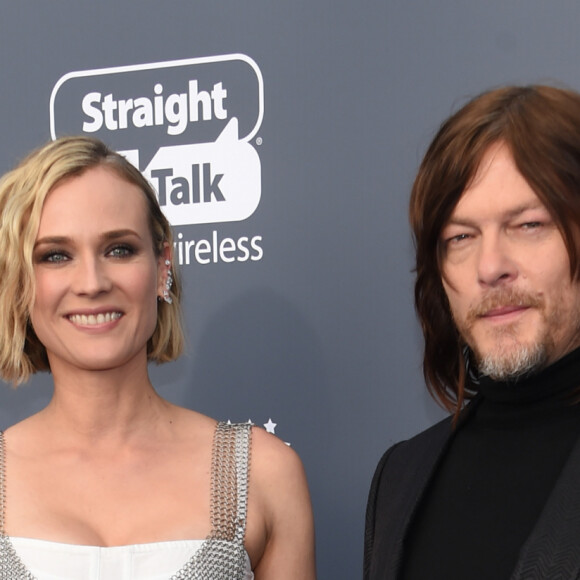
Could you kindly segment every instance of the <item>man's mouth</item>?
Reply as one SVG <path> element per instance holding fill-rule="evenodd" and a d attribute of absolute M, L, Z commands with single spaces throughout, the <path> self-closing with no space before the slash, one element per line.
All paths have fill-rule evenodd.
<path fill-rule="evenodd" d="M 527 291 L 511 289 L 501 291 L 485 296 L 480 303 L 469 309 L 466 321 L 468 325 L 472 325 L 478 320 L 498 323 L 516 321 L 522 314 L 531 309 L 543 310 L 544 306 L 544 298 L 539 294 Z"/>
<path fill-rule="evenodd" d="M 480 315 L 481 318 L 494 318 L 498 317 L 507 316 L 514 313 L 521 312 L 530 308 L 526 305 L 508 305 L 500 306 L 492 308 Z"/>

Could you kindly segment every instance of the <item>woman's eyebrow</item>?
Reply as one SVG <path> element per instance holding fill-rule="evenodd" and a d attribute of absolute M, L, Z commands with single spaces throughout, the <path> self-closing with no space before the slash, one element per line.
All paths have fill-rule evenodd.
<path fill-rule="evenodd" d="M 121 229 L 117 230 L 111 230 L 100 235 L 99 238 L 104 241 L 118 239 L 127 236 L 133 236 L 141 239 L 141 237 L 135 230 L 129 229 Z M 54 244 L 65 244 L 72 243 L 72 238 L 65 236 L 46 236 L 36 240 L 34 247 L 41 245 Z"/>

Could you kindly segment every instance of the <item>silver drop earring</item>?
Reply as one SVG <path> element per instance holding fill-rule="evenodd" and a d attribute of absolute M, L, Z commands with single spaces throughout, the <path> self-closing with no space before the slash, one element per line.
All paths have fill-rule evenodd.
<path fill-rule="evenodd" d="M 163 292 L 163 299 L 167 304 L 172 304 L 173 300 L 169 292 L 173 284 L 173 276 L 170 268 L 171 264 L 170 260 L 166 259 L 165 264 L 168 268 L 167 275 L 165 283 L 165 288 Z"/>

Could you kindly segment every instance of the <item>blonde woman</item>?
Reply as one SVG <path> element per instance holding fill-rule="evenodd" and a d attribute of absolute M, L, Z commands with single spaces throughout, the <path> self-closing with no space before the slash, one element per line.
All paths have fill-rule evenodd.
<path fill-rule="evenodd" d="M 54 387 L 52 399 L 44 410 L 7 429 L 0 437 L 0 578 L 49 580 L 143 579 L 314 580 L 313 525 L 308 491 L 301 463 L 294 452 L 273 436 L 247 425 L 224 425 L 193 411 L 172 405 L 159 396 L 149 380 L 147 363 L 173 361 L 182 351 L 183 339 L 180 314 L 180 286 L 172 255 L 172 235 L 149 184 L 131 164 L 98 141 L 80 136 L 57 140 L 36 151 L 0 180 L 0 377 L 17 385 L 37 371 L 51 371 Z"/>

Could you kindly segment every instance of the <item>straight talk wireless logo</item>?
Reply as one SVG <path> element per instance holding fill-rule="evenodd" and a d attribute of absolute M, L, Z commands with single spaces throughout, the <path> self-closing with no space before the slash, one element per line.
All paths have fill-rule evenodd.
<path fill-rule="evenodd" d="M 261 196 L 261 165 L 259 156 L 252 142 L 261 126 L 264 106 L 262 74 L 256 63 L 246 55 L 234 54 L 168 62 L 71 72 L 60 78 L 53 89 L 50 101 L 50 129 L 53 140 L 62 135 L 83 134 L 98 137 L 124 155 L 143 172 L 157 191 L 160 205 L 172 225 L 178 227 L 175 248 L 179 263 L 186 265 L 260 261 L 263 257 L 262 236 L 254 233 L 233 237 L 223 233 L 223 223 L 247 220 L 258 207 Z M 199 224 L 222 224 L 204 238 L 193 237 L 180 227 Z"/>

